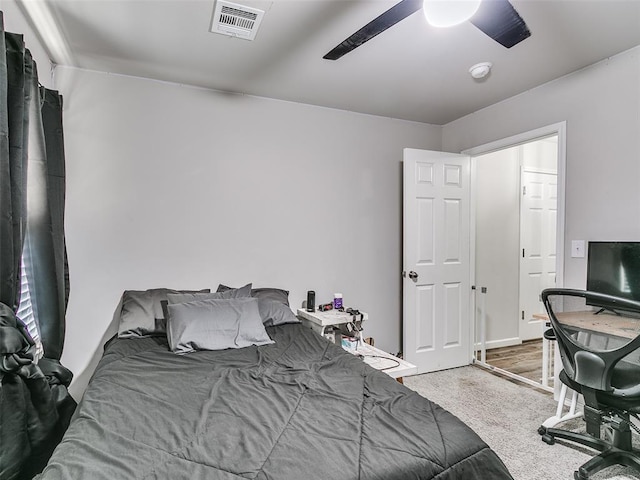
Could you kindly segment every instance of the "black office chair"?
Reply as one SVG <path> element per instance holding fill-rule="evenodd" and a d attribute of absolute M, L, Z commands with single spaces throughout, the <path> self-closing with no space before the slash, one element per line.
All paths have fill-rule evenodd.
<path fill-rule="evenodd" d="M 586 480 L 593 474 L 609 466 L 618 464 L 631 467 L 640 473 L 640 452 L 633 449 L 631 427 L 640 433 L 640 428 L 631 422 L 631 416 L 638 420 L 640 409 L 640 312 L 640 303 L 617 297 L 586 291 L 553 288 L 542 291 L 542 299 L 549 316 L 559 349 L 563 368 L 559 377 L 568 387 L 582 394 L 584 399 L 584 419 L 586 423 L 586 434 L 555 428 L 540 427 L 539 432 L 543 441 L 551 445 L 558 439 L 573 441 L 601 452 L 580 467 L 574 476 L 576 480 Z"/>

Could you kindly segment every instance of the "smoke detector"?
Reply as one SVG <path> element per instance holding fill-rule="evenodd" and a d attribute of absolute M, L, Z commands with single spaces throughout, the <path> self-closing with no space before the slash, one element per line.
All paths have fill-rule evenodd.
<path fill-rule="evenodd" d="M 250 40 L 254 39 L 265 12 L 261 10 L 226 1 L 222 0 L 217 0 L 215 4 L 210 30 L 210 32 Z"/>
<path fill-rule="evenodd" d="M 479 80 L 485 78 L 490 72 L 492 67 L 492 63 L 488 62 L 481 62 L 470 67 L 469 72 L 474 79 Z"/>

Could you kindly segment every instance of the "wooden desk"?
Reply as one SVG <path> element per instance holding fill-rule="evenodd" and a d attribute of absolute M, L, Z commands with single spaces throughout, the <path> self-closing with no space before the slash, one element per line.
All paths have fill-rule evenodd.
<path fill-rule="evenodd" d="M 560 323 L 578 330 L 587 334 L 594 333 L 627 340 L 631 340 L 640 334 L 640 318 L 612 314 L 606 311 L 596 314 L 597 309 L 587 311 L 561 312 L 555 314 Z M 565 402 L 569 387 L 559 381 L 559 373 L 562 368 L 557 343 L 554 349 L 554 398 L 558 400 L 556 414 L 545 420 L 542 425 L 548 428 L 553 427 L 559 423 L 582 416 L 582 412 L 576 412 L 578 394 L 572 391 L 572 398 L 568 411 L 564 414 Z M 549 323 L 548 314 L 534 314 L 533 317 Z M 543 358 L 543 372 L 549 370 L 544 368 L 549 356 Z M 545 343 L 543 343 L 543 352 L 545 349 Z M 549 343 L 544 338 L 543 342 Z M 548 355 L 548 345 L 546 351 Z"/>
<path fill-rule="evenodd" d="M 587 311 L 565 312 L 555 314 L 558 321 L 564 324 L 577 329 L 605 334 L 622 338 L 632 339 L 640 334 L 640 318 L 625 316 L 604 312 L 598 314 L 594 311 Z M 547 314 L 534 314 L 532 317 L 549 322 L 549 318 Z"/>
<path fill-rule="evenodd" d="M 640 334 L 640 318 L 618 315 L 605 312 L 597 314 L 593 311 L 585 311 L 581 312 L 575 312 L 557 313 L 556 316 L 559 322 L 569 326 L 581 330 L 589 331 L 622 338 L 632 339 Z"/>
<path fill-rule="evenodd" d="M 632 339 L 640 334 L 640 318 L 627 317 L 605 312 L 595 315 L 595 310 L 560 313 L 556 314 L 559 321 L 565 325 L 587 333 L 593 333 L 626 339 Z M 542 370 L 542 385 L 545 387 L 549 386 L 551 355 L 550 342 L 543 337 Z M 559 372 L 561 368 L 561 362 L 557 361 L 560 357 L 556 347 L 553 352 L 553 366 L 554 390 L 557 390 Z M 546 313 L 538 313 L 531 316 L 545 322 L 543 330 L 550 328 L 549 318 Z"/>

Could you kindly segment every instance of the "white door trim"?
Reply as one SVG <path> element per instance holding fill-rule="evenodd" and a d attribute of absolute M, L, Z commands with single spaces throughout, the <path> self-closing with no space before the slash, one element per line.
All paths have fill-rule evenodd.
<path fill-rule="evenodd" d="M 476 225 L 476 206 L 475 201 L 477 172 L 474 157 L 526 143 L 547 137 L 558 135 L 557 149 L 558 203 L 556 232 L 556 250 L 557 254 L 556 263 L 556 286 L 561 288 L 564 284 L 565 202 L 566 168 L 566 121 L 542 127 L 464 150 L 460 153 L 471 156 L 470 208 L 471 224 L 470 253 L 471 285 L 474 285 L 475 277 L 475 255 L 476 241 L 475 237 Z M 472 330 L 469 337 L 475 339 L 475 322 L 473 318 L 469 322 Z M 470 342 L 473 348 L 469 353 L 472 359 L 474 355 L 474 342 Z"/>

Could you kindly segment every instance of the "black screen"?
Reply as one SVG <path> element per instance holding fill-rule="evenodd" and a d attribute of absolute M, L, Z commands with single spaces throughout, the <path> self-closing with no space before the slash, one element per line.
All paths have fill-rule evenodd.
<path fill-rule="evenodd" d="M 587 290 L 633 300 L 640 301 L 640 242 L 589 242 L 588 253 L 587 280 Z"/>

